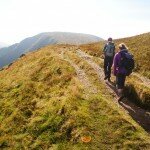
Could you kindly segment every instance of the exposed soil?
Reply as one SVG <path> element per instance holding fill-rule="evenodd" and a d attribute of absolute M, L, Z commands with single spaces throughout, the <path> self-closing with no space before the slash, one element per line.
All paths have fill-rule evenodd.
<path fill-rule="evenodd" d="M 94 69 L 98 76 L 98 78 L 100 81 L 101 82 L 106 83 L 106 87 L 111 94 L 113 94 L 114 98 L 114 101 L 126 111 L 133 119 L 149 133 L 150 133 L 150 111 L 141 108 L 128 99 L 126 98 L 125 98 L 120 102 L 118 104 L 117 97 L 117 92 L 114 83 L 105 81 L 102 79 L 104 79 L 104 75 L 103 70 L 100 66 L 93 61 L 92 57 L 81 50 L 77 48 L 76 52 L 77 56 L 83 59 L 84 60 Z M 62 51 L 60 55 L 62 58 L 63 59 L 69 62 L 75 69 L 78 77 L 80 81 L 83 85 L 86 91 L 87 90 L 89 91 L 86 93 L 97 93 L 98 91 L 95 86 L 91 83 L 87 76 L 85 71 L 72 61 L 66 53 L 66 49 L 62 49 Z M 140 76 L 140 79 L 147 85 L 149 85 L 150 81 L 145 78 Z M 139 77 L 139 75 L 137 74 L 133 74 L 135 75 Z M 88 94 L 87 95 L 88 97 Z"/>
<path fill-rule="evenodd" d="M 146 110 L 142 108 L 141 108 L 128 99 L 126 98 L 125 98 L 120 102 L 118 104 L 123 107 L 132 118 L 141 126 L 149 133 L 150 133 L 150 111 Z M 78 51 L 77 49 L 77 52 L 78 56 L 83 58 L 83 59 L 87 61 L 87 62 L 96 72 L 98 76 L 102 83 L 103 82 L 105 81 L 103 80 L 104 76 L 103 69 L 97 64 L 92 60 L 92 57 L 79 49 Z M 114 96 L 117 97 L 117 94 L 116 89 L 113 83 L 109 82 L 106 82 L 106 85 L 110 92 L 116 95 Z M 139 78 L 144 82 L 149 85 L 149 80 L 145 79 L 147 78 L 141 77 Z"/>
<path fill-rule="evenodd" d="M 89 80 L 84 70 L 79 67 L 77 67 L 79 66 L 75 64 L 68 56 L 65 52 L 65 48 L 63 51 L 62 49 L 61 56 L 62 58 L 70 63 L 72 67 L 74 67 L 75 70 L 78 77 L 80 81 L 83 85 L 86 91 L 87 89 L 88 91 L 88 93 L 93 93 L 93 94 L 98 92 L 96 88 Z"/>

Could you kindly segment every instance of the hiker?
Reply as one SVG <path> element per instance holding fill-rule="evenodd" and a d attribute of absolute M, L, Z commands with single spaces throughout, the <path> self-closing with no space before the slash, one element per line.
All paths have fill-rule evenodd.
<path fill-rule="evenodd" d="M 104 80 L 108 79 L 109 83 L 110 82 L 111 72 L 111 68 L 113 63 L 113 59 L 115 54 L 115 46 L 111 37 L 109 39 L 108 37 L 108 42 L 104 47 L 103 51 L 104 55 L 104 73 L 105 75 Z"/>
<path fill-rule="evenodd" d="M 134 69 L 134 64 L 133 55 L 131 55 L 128 51 L 128 49 L 124 43 L 120 43 L 122 44 L 119 44 L 119 52 L 115 54 L 113 62 L 113 72 L 116 77 L 116 84 L 118 97 L 118 101 L 121 101 L 124 97 L 124 92 L 123 92 L 125 84 L 126 76 L 130 75 L 132 71 L 133 67 Z"/>

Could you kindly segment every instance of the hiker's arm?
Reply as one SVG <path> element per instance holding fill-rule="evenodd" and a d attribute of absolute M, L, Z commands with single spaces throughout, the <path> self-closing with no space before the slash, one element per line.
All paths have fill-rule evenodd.
<path fill-rule="evenodd" d="M 104 48 L 103 49 L 103 53 L 104 55 L 105 51 L 107 45 L 105 44 Z"/>
<path fill-rule="evenodd" d="M 107 45 L 105 44 L 104 48 L 103 49 L 103 54 L 102 52 L 104 58 L 105 54 L 105 50 Z"/>
<path fill-rule="evenodd" d="M 117 53 L 114 57 L 113 62 L 113 73 L 115 77 L 117 74 Z"/>
<path fill-rule="evenodd" d="M 114 44 L 114 51 L 113 58 L 115 56 L 115 52 L 116 48 Z"/>

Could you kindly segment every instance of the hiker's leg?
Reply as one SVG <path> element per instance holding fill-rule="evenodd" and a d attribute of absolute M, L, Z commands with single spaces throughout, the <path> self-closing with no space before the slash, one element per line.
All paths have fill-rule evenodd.
<path fill-rule="evenodd" d="M 126 76 L 122 74 L 118 74 L 116 77 L 117 90 L 118 96 L 118 101 L 120 101 L 124 96 L 124 88 Z"/>
<path fill-rule="evenodd" d="M 113 62 L 113 58 L 110 57 L 109 59 L 108 70 L 108 78 L 110 81 L 111 73 L 111 69 Z"/>
<path fill-rule="evenodd" d="M 108 70 L 107 72 L 108 64 L 108 58 L 106 56 L 104 59 L 104 73 L 106 78 L 108 75 Z"/>

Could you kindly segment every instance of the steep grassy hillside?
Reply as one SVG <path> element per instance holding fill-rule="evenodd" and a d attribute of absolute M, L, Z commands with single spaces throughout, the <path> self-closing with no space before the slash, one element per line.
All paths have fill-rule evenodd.
<path fill-rule="evenodd" d="M 76 55 L 76 51 L 77 47 L 64 45 L 60 46 L 48 46 L 37 51 L 28 54 L 19 59 L 14 63 L 0 72 L 0 148 L 3 149 L 49 149 L 68 150 L 72 149 L 76 150 L 85 149 L 91 150 L 108 149 L 150 149 L 150 139 L 147 133 L 122 109 L 117 106 L 118 105 L 111 100 L 114 99 L 112 94 L 108 92 L 108 90 L 104 84 L 99 82 L 96 74 L 90 66 L 81 58 Z"/>
<path fill-rule="evenodd" d="M 115 40 L 116 48 L 118 49 L 117 45 L 118 46 L 122 42 L 126 44 L 132 54 L 134 55 L 135 59 L 136 66 L 135 71 L 136 71 L 141 74 L 142 74 L 150 79 L 150 70 L 149 59 L 150 53 L 149 49 L 150 45 L 150 33 L 145 33 L 140 35 L 127 38 L 124 38 Z M 92 55 L 97 56 L 101 56 L 102 52 L 105 42 L 100 42 L 98 43 L 82 45 L 81 48 L 86 51 Z"/>
<path fill-rule="evenodd" d="M 23 40 L 19 43 L 17 43 L 8 47 L 0 49 L 0 67 L 2 67 L 9 64 L 10 63 L 15 60 L 21 55 L 27 52 L 32 51 L 33 51 L 47 45 L 52 44 L 50 45 L 57 44 L 83 44 L 95 42 L 101 41 L 102 39 L 98 37 L 93 35 L 77 33 L 61 32 L 46 32 L 33 36 L 34 37 L 29 37 Z"/>
<path fill-rule="evenodd" d="M 149 62 L 150 58 L 149 60 L 150 52 L 150 33 L 146 33 L 144 34 L 143 34 L 136 36 L 128 38 L 126 38 L 115 40 L 115 41 L 117 45 L 122 42 L 123 42 L 127 45 L 129 49 L 134 55 L 136 63 L 136 72 L 137 70 L 140 74 L 144 74 L 143 75 L 148 77 L 150 80 L 150 67 Z"/>
<path fill-rule="evenodd" d="M 134 71 L 139 74 L 134 74 L 128 78 L 127 79 L 127 88 L 130 93 L 128 93 L 128 97 L 129 96 L 131 100 L 133 100 L 143 106 L 146 107 L 150 108 L 150 86 L 149 82 L 150 76 L 150 70 L 149 59 L 150 53 L 149 49 L 150 45 L 149 40 L 150 42 L 150 33 L 145 33 L 147 34 L 144 34 L 132 37 L 121 39 L 115 40 L 116 45 L 116 49 L 118 44 L 124 42 L 128 47 L 132 54 L 133 52 L 135 59 L 136 67 Z M 98 42 L 100 43 L 95 43 L 91 44 L 81 45 L 80 48 L 84 51 L 88 53 L 93 56 L 95 56 L 99 58 L 101 58 L 102 54 L 102 50 L 104 46 L 105 42 Z M 99 63 L 103 68 L 103 60 L 99 60 L 98 64 Z M 144 76 L 149 79 L 146 79 L 143 77 L 141 76 Z"/>

